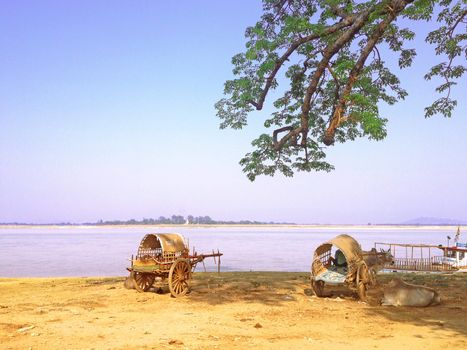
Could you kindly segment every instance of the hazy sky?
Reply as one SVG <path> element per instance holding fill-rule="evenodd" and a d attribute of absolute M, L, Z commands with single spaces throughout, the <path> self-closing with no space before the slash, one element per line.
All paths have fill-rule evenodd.
<path fill-rule="evenodd" d="M 305 223 L 382 223 L 399 222 L 421 216 L 447 217 L 467 220 L 467 115 L 465 79 L 455 92 L 459 104 L 452 119 L 437 117 L 424 120 L 423 108 L 435 98 L 434 83 L 425 83 L 422 75 L 439 59 L 423 40 L 429 24 L 416 25 L 420 34 L 411 46 L 419 50 L 414 66 L 401 72 L 401 80 L 410 95 L 395 106 L 381 106 L 382 115 L 389 117 L 388 136 L 383 142 L 361 140 L 328 148 L 328 159 L 337 169 L 331 173 L 304 173 L 291 178 L 262 176 L 252 183 L 247 180 L 238 162 L 251 148 L 249 143 L 260 133 L 264 114 L 253 114 L 251 124 L 243 131 L 220 130 L 213 105 L 222 95 L 224 80 L 232 78 L 230 58 L 244 48 L 244 29 L 258 20 L 262 3 L 253 0 L 217 1 L 0 1 L 0 222 L 73 222 L 167 216 L 174 214 L 209 215 L 216 219 L 236 220 L 243 219 Z"/>

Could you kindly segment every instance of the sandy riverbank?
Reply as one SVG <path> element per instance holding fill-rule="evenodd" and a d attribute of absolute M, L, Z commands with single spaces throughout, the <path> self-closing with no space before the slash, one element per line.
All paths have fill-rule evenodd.
<path fill-rule="evenodd" d="M 0 278 L 0 343 L 2 349 L 244 349 L 330 349 L 338 347 L 348 349 L 422 349 L 456 349 L 467 348 L 467 327 L 465 319 L 467 310 L 467 274 L 443 275 L 404 275 L 407 281 L 432 286 L 440 292 L 443 305 L 426 308 L 404 308 L 382 307 L 375 304 L 381 293 L 377 288 L 371 293 L 368 304 L 358 302 L 346 289 L 334 290 L 333 297 L 320 299 L 308 295 L 308 273 L 248 273 L 195 273 L 190 295 L 180 299 L 171 298 L 165 287 L 159 292 L 140 293 L 122 288 L 123 278 L 48 278 L 20 279 Z M 380 283 L 387 283 L 391 276 L 379 276 Z"/>

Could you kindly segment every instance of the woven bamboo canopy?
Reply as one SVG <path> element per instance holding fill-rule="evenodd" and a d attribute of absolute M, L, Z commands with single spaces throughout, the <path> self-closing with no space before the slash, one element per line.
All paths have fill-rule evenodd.
<path fill-rule="evenodd" d="M 315 258 L 330 250 L 334 246 L 341 250 L 345 256 L 346 260 L 349 265 L 356 263 L 362 260 L 362 250 L 360 244 L 352 237 L 346 234 L 342 234 L 320 245 L 315 251 Z"/>
<path fill-rule="evenodd" d="M 144 236 L 140 244 L 139 249 L 155 249 L 160 248 L 164 252 L 171 252 L 175 253 L 177 252 L 181 252 L 187 249 L 183 236 L 177 233 L 159 233 L 157 234 L 148 234 Z"/>

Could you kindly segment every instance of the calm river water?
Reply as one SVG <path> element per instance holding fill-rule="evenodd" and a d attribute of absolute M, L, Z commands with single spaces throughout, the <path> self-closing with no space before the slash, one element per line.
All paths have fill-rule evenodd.
<path fill-rule="evenodd" d="M 320 244 L 342 233 L 350 234 L 359 241 L 364 249 L 370 249 L 375 242 L 445 244 L 447 235 L 454 237 L 456 228 L 450 227 L 355 227 L 347 228 L 335 226 L 325 227 L 197 227 L 184 226 L 180 227 L 93 227 L 65 226 L 61 227 L 0 228 L 0 277 L 92 276 L 125 276 L 130 256 L 136 253 L 140 241 L 146 233 L 165 232 L 179 232 L 189 240 L 190 250 L 195 246 L 197 253 L 208 253 L 217 248 L 222 252 L 221 271 L 309 271 L 313 251 Z M 215 270 L 212 259 L 206 259 L 206 270 Z M 199 264 L 197 270 L 200 271 L 204 268 Z"/>

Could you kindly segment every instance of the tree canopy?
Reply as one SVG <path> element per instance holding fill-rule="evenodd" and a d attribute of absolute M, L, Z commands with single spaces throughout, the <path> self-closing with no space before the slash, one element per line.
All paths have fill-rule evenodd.
<path fill-rule="evenodd" d="M 429 33 L 425 41 L 432 46 L 441 60 L 424 75 L 425 80 L 436 78 L 441 82 L 436 90 L 441 96 L 425 109 L 425 116 L 442 115 L 450 118 L 457 103 L 451 96 L 451 90 L 466 71 L 467 47 L 467 1 L 399 0 L 342 1 L 330 0 L 263 0 L 263 14 L 256 24 L 246 29 L 246 51 L 232 57 L 234 79 L 225 82 L 224 97 L 215 104 L 221 128 L 240 129 L 246 125 L 251 111 L 262 110 L 271 91 L 275 89 L 272 112 L 265 117 L 264 126 L 272 131 L 261 135 L 252 142 L 253 150 L 240 161 L 244 171 L 252 182 L 259 175 L 273 175 L 278 171 L 289 177 L 297 171 L 332 170 L 333 166 L 326 161 L 326 146 L 362 137 L 377 140 L 385 138 L 387 119 L 380 115 L 378 104 L 384 102 L 391 105 L 407 96 L 397 75 L 387 65 L 382 54 L 388 49 L 397 53 L 399 68 L 410 67 L 417 52 L 406 45 L 416 34 L 409 28 L 401 28 L 396 19 L 403 18 L 412 21 L 436 21 L 437 29 Z"/>

